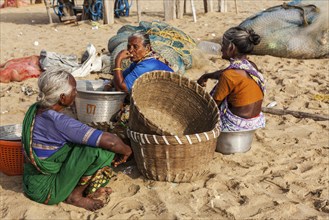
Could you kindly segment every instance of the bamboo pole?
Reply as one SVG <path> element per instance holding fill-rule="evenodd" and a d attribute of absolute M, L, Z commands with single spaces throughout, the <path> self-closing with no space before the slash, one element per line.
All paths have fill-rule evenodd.
<path fill-rule="evenodd" d="M 213 0 L 206 0 L 207 2 L 206 1 L 207 5 L 207 12 L 213 12 Z"/>
<path fill-rule="evenodd" d="M 196 22 L 197 22 L 196 13 L 195 7 L 194 4 L 194 0 L 191 0 L 191 4 L 193 17 L 193 21 Z"/>
<path fill-rule="evenodd" d="M 226 0 L 219 0 L 219 11 L 222 12 L 227 12 L 227 4 Z"/>
<path fill-rule="evenodd" d="M 329 115 L 324 115 L 308 113 L 304 112 L 288 110 L 279 109 L 264 107 L 262 107 L 262 111 L 265 113 L 268 113 L 276 115 L 284 115 L 288 114 L 292 115 L 297 118 L 310 118 L 316 121 L 322 121 L 329 120 Z"/>
<path fill-rule="evenodd" d="M 237 0 L 235 0 L 235 4 L 236 14 L 238 14 L 238 11 Z"/>
<path fill-rule="evenodd" d="M 50 8 L 48 4 L 48 0 L 44 0 L 44 1 L 46 8 L 47 14 L 49 19 L 49 23 L 52 24 L 53 23 L 49 8 Z"/>
<path fill-rule="evenodd" d="M 182 19 L 183 17 L 184 12 L 183 9 L 184 11 L 183 3 L 184 5 L 184 0 L 176 0 L 176 16 L 178 19 Z"/>
<path fill-rule="evenodd" d="M 140 0 L 136 0 L 137 10 L 137 14 L 138 22 L 142 21 L 141 20 L 141 16 L 142 12 L 140 4 L 139 5 L 140 1 L 139 3 Z"/>
<path fill-rule="evenodd" d="M 104 24 L 114 24 L 114 0 L 103 0 L 104 12 L 104 16 L 103 20 Z"/>
<path fill-rule="evenodd" d="M 164 6 L 165 21 L 174 20 L 176 17 L 175 9 L 175 5 L 173 0 L 163 0 Z"/>

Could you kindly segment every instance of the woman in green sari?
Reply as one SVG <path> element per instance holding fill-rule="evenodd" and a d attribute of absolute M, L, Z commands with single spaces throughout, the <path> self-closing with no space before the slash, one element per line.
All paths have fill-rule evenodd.
<path fill-rule="evenodd" d="M 76 96 L 76 82 L 73 76 L 69 73 L 63 70 L 54 70 L 43 73 L 38 80 L 39 93 L 37 102 L 30 107 L 26 114 L 23 122 L 22 139 L 26 161 L 24 165 L 23 188 L 26 195 L 31 199 L 37 202 L 51 205 L 64 201 L 70 204 L 93 211 L 103 207 L 105 203 L 97 198 L 102 195 L 111 193 L 111 189 L 106 187 L 112 175 L 112 171 L 110 167 L 116 153 L 121 155 L 120 159 L 113 162 L 115 166 L 125 162 L 132 153 L 131 148 L 123 143 L 121 139 L 113 134 L 94 129 L 60 112 L 66 107 L 68 107 L 73 103 Z"/>

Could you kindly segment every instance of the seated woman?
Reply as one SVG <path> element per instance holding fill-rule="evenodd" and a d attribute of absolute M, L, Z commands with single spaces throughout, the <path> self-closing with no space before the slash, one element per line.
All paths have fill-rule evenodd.
<path fill-rule="evenodd" d="M 153 52 L 151 48 L 150 40 L 148 34 L 138 32 L 129 36 L 127 50 L 122 50 L 117 56 L 115 60 L 114 77 L 113 82 L 115 89 L 119 91 L 130 92 L 134 82 L 138 77 L 147 72 L 159 70 L 169 71 L 174 72 L 168 65 L 157 59 L 153 56 Z M 124 59 L 129 59 L 133 62 L 124 72 L 121 66 Z M 108 90 L 108 86 L 107 88 L 104 90 Z"/>
<path fill-rule="evenodd" d="M 38 101 L 29 108 L 26 114 L 23 122 L 22 139 L 26 161 L 24 165 L 23 188 L 26 195 L 31 199 L 37 202 L 51 205 L 64 201 L 70 204 L 87 209 L 92 211 L 104 207 L 104 202 L 96 198 L 111 193 L 111 189 L 105 187 L 109 181 L 112 175 L 111 164 L 113 160 L 115 166 L 126 161 L 132 153 L 131 148 L 123 143 L 122 140 L 113 134 L 94 129 L 60 112 L 66 107 L 69 107 L 74 101 L 77 93 L 76 86 L 76 82 L 73 76 L 64 70 L 57 70 L 45 72 L 41 75 L 38 81 L 39 92 Z M 115 153 L 121 154 L 121 159 L 114 161 Z"/>
<path fill-rule="evenodd" d="M 218 83 L 211 93 L 214 99 L 217 103 L 219 105 L 221 117 L 220 116 L 221 122 L 220 126 L 222 131 L 237 131 L 257 129 L 265 126 L 265 119 L 263 114 L 261 111 L 265 88 L 264 78 L 253 62 L 249 61 L 246 55 L 252 51 L 255 45 L 259 44 L 261 37 L 252 30 L 239 27 L 233 27 L 226 31 L 223 36 L 222 43 L 222 58 L 230 61 L 230 65 L 224 69 L 202 75 L 198 80 L 198 83 L 204 87 L 208 79 L 218 79 Z"/>

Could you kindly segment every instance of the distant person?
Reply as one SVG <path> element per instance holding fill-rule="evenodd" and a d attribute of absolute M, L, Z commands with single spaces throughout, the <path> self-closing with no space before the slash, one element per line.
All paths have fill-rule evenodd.
<path fill-rule="evenodd" d="M 23 189 L 26 195 L 32 200 L 40 203 L 52 205 L 64 201 L 67 203 L 93 211 L 98 209 L 104 206 L 104 202 L 97 198 L 103 195 L 108 195 L 112 192 L 109 187 L 105 187 L 109 181 L 112 175 L 111 162 L 115 166 L 125 162 L 132 153 L 131 148 L 123 143 L 116 135 L 98 130 L 90 127 L 60 112 L 65 108 L 68 107 L 74 102 L 77 92 L 75 79 L 71 74 L 63 70 L 50 70 L 45 72 L 39 77 L 38 84 L 39 90 L 38 101 L 29 108 L 23 121 L 22 140 L 24 147 L 24 152 L 27 159 L 24 165 L 23 185 Z M 120 155 L 117 160 L 113 160 L 116 153 Z"/>
<path fill-rule="evenodd" d="M 147 72 L 154 71 L 167 71 L 174 72 L 168 65 L 157 59 L 153 55 L 153 50 L 152 52 L 149 36 L 148 34 L 138 32 L 129 36 L 128 41 L 128 45 L 126 50 L 122 50 L 117 56 L 115 60 L 114 77 L 113 81 L 113 85 L 115 89 L 119 91 L 130 92 L 134 83 L 136 79 L 142 75 Z M 125 59 L 129 59 L 133 62 L 128 68 L 123 71 L 122 66 L 122 61 Z M 112 86 L 107 86 L 104 90 L 108 90 Z"/>
<path fill-rule="evenodd" d="M 260 36 L 253 31 L 254 30 L 238 27 L 234 27 L 227 30 L 224 34 L 222 40 L 222 58 L 230 61 L 230 65 L 224 69 L 202 75 L 197 81 L 201 86 L 205 86 L 208 79 L 217 79 L 218 83 L 217 84 L 211 93 L 214 99 L 219 106 L 221 116 L 220 125 L 222 131 L 234 131 L 251 130 L 263 127 L 265 126 L 265 119 L 261 109 L 264 96 L 265 86 L 264 79 L 262 75 L 258 70 L 257 66 L 246 57 L 253 50 L 254 46 L 260 43 Z"/>

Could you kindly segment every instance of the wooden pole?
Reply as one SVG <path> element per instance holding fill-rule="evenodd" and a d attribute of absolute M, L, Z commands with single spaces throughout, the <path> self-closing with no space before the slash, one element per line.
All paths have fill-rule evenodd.
<path fill-rule="evenodd" d="M 209 12 L 213 12 L 213 0 L 204 0 L 204 3 L 205 13 Z"/>
<path fill-rule="evenodd" d="M 219 10 L 221 12 L 227 12 L 227 4 L 226 0 L 219 0 L 219 7 L 220 5 Z"/>
<path fill-rule="evenodd" d="M 195 7 L 194 4 L 194 0 L 191 0 L 191 5 L 193 17 L 193 21 L 196 22 L 197 22 L 196 13 Z"/>
<path fill-rule="evenodd" d="M 203 0 L 204 6 L 204 12 L 207 13 L 208 11 L 208 0 Z"/>
<path fill-rule="evenodd" d="M 49 8 L 50 8 L 48 4 L 48 0 L 44 0 L 44 1 L 46 8 L 47 14 L 49 19 L 49 23 L 52 24 L 53 23 Z"/>
<path fill-rule="evenodd" d="M 176 17 L 174 11 L 175 13 L 175 5 L 173 0 L 163 0 L 164 6 L 165 21 L 167 21 L 175 19 Z"/>
<path fill-rule="evenodd" d="M 140 6 L 139 3 L 140 3 L 139 0 L 136 0 L 137 10 L 137 14 L 138 22 L 142 21 L 141 20 L 141 15 L 142 11 Z"/>
<path fill-rule="evenodd" d="M 262 111 L 265 113 L 268 113 L 276 115 L 284 115 L 288 114 L 292 115 L 297 118 L 310 118 L 314 120 L 319 121 L 329 120 L 329 115 L 324 115 L 308 113 L 304 112 L 288 110 L 279 109 L 264 107 L 262 107 Z"/>
<path fill-rule="evenodd" d="M 104 16 L 103 20 L 104 24 L 114 24 L 114 0 L 103 0 L 104 12 Z"/>
<path fill-rule="evenodd" d="M 214 11 L 213 0 L 208 0 L 209 2 L 208 6 L 209 4 L 209 11 L 212 12 Z"/>
<path fill-rule="evenodd" d="M 185 0 L 176 0 L 176 16 L 178 19 L 182 19 L 183 17 L 184 11 L 183 11 L 184 9 L 184 5 L 183 7 L 184 1 Z"/>
<path fill-rule="evenodd" d="M 237 0 L 235 0 L 235 4 L 236 14 L 238 14 L 238 11 Z"/>
<path fill-rule="evenodd" d="M 187 12 L 187 8 L 186 3 L 187 5 L 186 1 L 188 0 L 184 0 L 184 3 L 183 14 L 186 14 Z"/>

